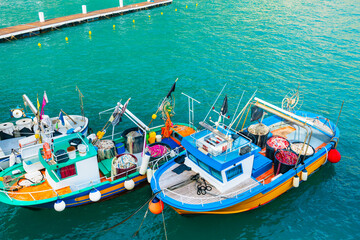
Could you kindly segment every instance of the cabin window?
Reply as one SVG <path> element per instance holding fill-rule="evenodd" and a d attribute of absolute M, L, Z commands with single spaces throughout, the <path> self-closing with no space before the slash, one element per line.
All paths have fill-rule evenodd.
<path fill-rule="evenodd" d="M 210 167 L 204 163 L 202 161 L 198 160 L 199 166 L 207 172 L 210 173 Z"/>
<path fill-rule="evenodd" d="M 242 164 L 240 164 L 238 165 L 233 168 L 226 171 L 226 176 L 228 181 L 229 181 L 234 178 L 242 174 L 243 173 Z"/>
<path fill-rule="evenodd" d="M 211 167 L 210 166 L 212 176 L 214 176 L 214 177 L 222 182 L 222 179 L 221 172 Z"/>
<path fill-rule="evenodd" d="M 193 162 L 197 164 L 197 160 L 192 154 L 188 153 L 188 155 L 189 159 L 193 161 Z"/>
<path fill-rule="evenodd" d="M 181 142 L 183 137 L 181 135 L 174 131 L 174 137 Z"/>
<path fill-rule="evenodd" d="M 59 169 L 58 172 L 58 173 L 60 177 L 60 179 L 63 179 L 74 176 L 77 174 L 75 164 L 73 164 Z"/>

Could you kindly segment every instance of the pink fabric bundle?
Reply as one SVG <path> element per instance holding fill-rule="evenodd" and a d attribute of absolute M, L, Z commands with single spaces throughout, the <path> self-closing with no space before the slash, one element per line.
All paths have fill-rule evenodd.
<path fill-rule="evenodd" d="M 154 145 L 150 147 L 149 146 L 149 151 L 152 157 L 160 157 L 167 153 L 168 149 L 165 146 L 161 145 Z"/>
<path fill-rule="evenodd" d="M 279 150 L 276 154 L 275 158 L 280 162 L 280 163 L 288 165 L 295 165 L 297 160 L 297 158 L 298 156 L 294 153 L 290 151 L 283 150 Z"/>

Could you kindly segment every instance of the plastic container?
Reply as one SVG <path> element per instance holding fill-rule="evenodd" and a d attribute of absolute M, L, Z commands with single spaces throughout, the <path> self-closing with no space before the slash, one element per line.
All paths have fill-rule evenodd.
<path fill-rule="evenodd" d="M 287 150 L 278 150 L 277 152 L 276 150 L 274 161 L 274 175 L 276 175 L 282 173 L 282 174 L 285 173 L 291 169 L 294 168 L 297 162 L 297 158 L 298 156 L 294 152 Z"/>
<path fill-rule="evenodd" d="M 137 127 L 132 128 L 127 129 L 121 134 L 126 140 L 125 145 L 126 143 L 126 149 L 131 153 L 139 153 L 143 151 L 144 140 L 144 136 L 142 131 Z"/>
<path fill-rule="evenodd" d="M 82 140 L 79 138 L 74 138 L 68 141 L 71 147 L 72 146 L 74 146 L 77 150 L 78 145 L 81 144 L 82 144 Z"/>
<path fill-rule="evenodd" d="M 76 148 L 73 146 L 71 146 L 67 148 L 67 151 L 69 159 L 75 159 L 76 157 Z"/>
<path fill-rule="evenodd" d="M 156 132 L 150 132 L 149 134 L 148 143 L 151 144 L 155 143 L 156 137 Z"/>
<path fill-rule="evenodd" d="M 162 138 L 162 136 L 160 135 L 156 135 L 156 142 L 159 142 L 157 143 L 161 142 Z"/>
<path fill-rule="evenodd" d="M 315 152 L 315 150 L 311 145 L 307 144 L 304 145 L 304 148 L 303 145 L 305 143 L 301 142 L 292 142 L 290 145 L 290 149 L 298 155 L 301 151 L 300 158 L 300 162 L 303 163 L 304 163 L 304 159 L 305 160 L 308 158 L 313 156 Z M 303 150 L 301 153 L 302 146 L 303 148 Z M 305 150 L 307 149 L 307 151 Z M 305 152 L 306 151 L 306 154 Z"/>
<path fill-rule="evenodd" d="M 271 136 L 266 142 L 266 157 L 270 159 L 274 162 L 274 156 L 276 151 L 279 150 L 284 149 L 288 149 L 290 145 L 289 141 L 285 138 L 280 136 Z"/>
<path fill-rule="evenodd" d="M 57 162 L 58 163 L 63 163 L 68 161 L 69 159 L 69 157 L 66 151 L 64 150 L 57 150 L 54 155 Z"/>
<path fill-rule="evenodd" d="M 255 140 L 255 144 L 261 148 L 261 149 L 265 147 L 268 134 L 269 134 L 269 127 L 264 124 L 260 123 L 255 124 L 251 125 L 248 127 L 249 137 L 250 135 L 254 136 Z"/>
<path fill-rule="evenodd" d="M 115 157 L 117 158 L 112 161 L 112 169 L 113 167 L 115 171 L 114 171 L 116 176 L 113 178 L 116 179 L 121 178 L 136 172 L 137 160 L 136 156 L 135 156 L 131 154 L 125 153 L 123 154 L 118 155 Z M 124 167 L 122 164 L 122 163 L 126 163 L 125 159 L 124 161 L 119 160 L 122 158 L 125 158 L 123 157 L 128 158 L 128 157 L 132 158 L 135 164 L 132 166 L 128 167 Z"/>
<path fill-rule="evenodd" d="M 123 143 L 119 143 L 115 145 L 117 153 L 118 154 L 126 153 L 125 152 L 125 147 Z"/>
<path fill-rule="evenodd" d="M 79 153 L 79 155 L 83 157 L 84 155 L 85 157 L 87 153 L 87 149 L 86 145 L 82 144 L 80 144 L 77 146 Z"/>

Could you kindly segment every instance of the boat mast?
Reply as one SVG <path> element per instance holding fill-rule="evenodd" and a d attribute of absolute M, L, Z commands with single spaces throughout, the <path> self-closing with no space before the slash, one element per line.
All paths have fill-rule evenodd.
<path fill-rule="evenodd" d="M 76 90 L 79 94 L 80 106 L 81 110 L 81 114 L 83 118 L 83 121 L 85 121 L 84 111 L 83 102 L 83 97 L 84 97 L 79 88 L 77 87 L 79 86 L 76 86 Z"/>

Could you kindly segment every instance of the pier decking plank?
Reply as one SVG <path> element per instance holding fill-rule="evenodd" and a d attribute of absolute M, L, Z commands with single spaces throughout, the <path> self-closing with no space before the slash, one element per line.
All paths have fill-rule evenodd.
<path fill-rule="evenodd" d="M 155 0 L 150 2 L 143 2 L 129 5 L 122 7 L 117 7 L 93 11 L 85 14 L 82 13 L 66 16 L 45 20 L 45 22 L 36 22 L 14 26 L 9 27 L 0 29 L 0 42 L 19 38 L 30 37 L 41 33 L 68 26 L 72 24 L 75 25 L 104 18 L 108 18 L 114 16 L 126 14 L 131 12 L 143 10 L 170 4 L 172 3 L 172 0 Z"/>

